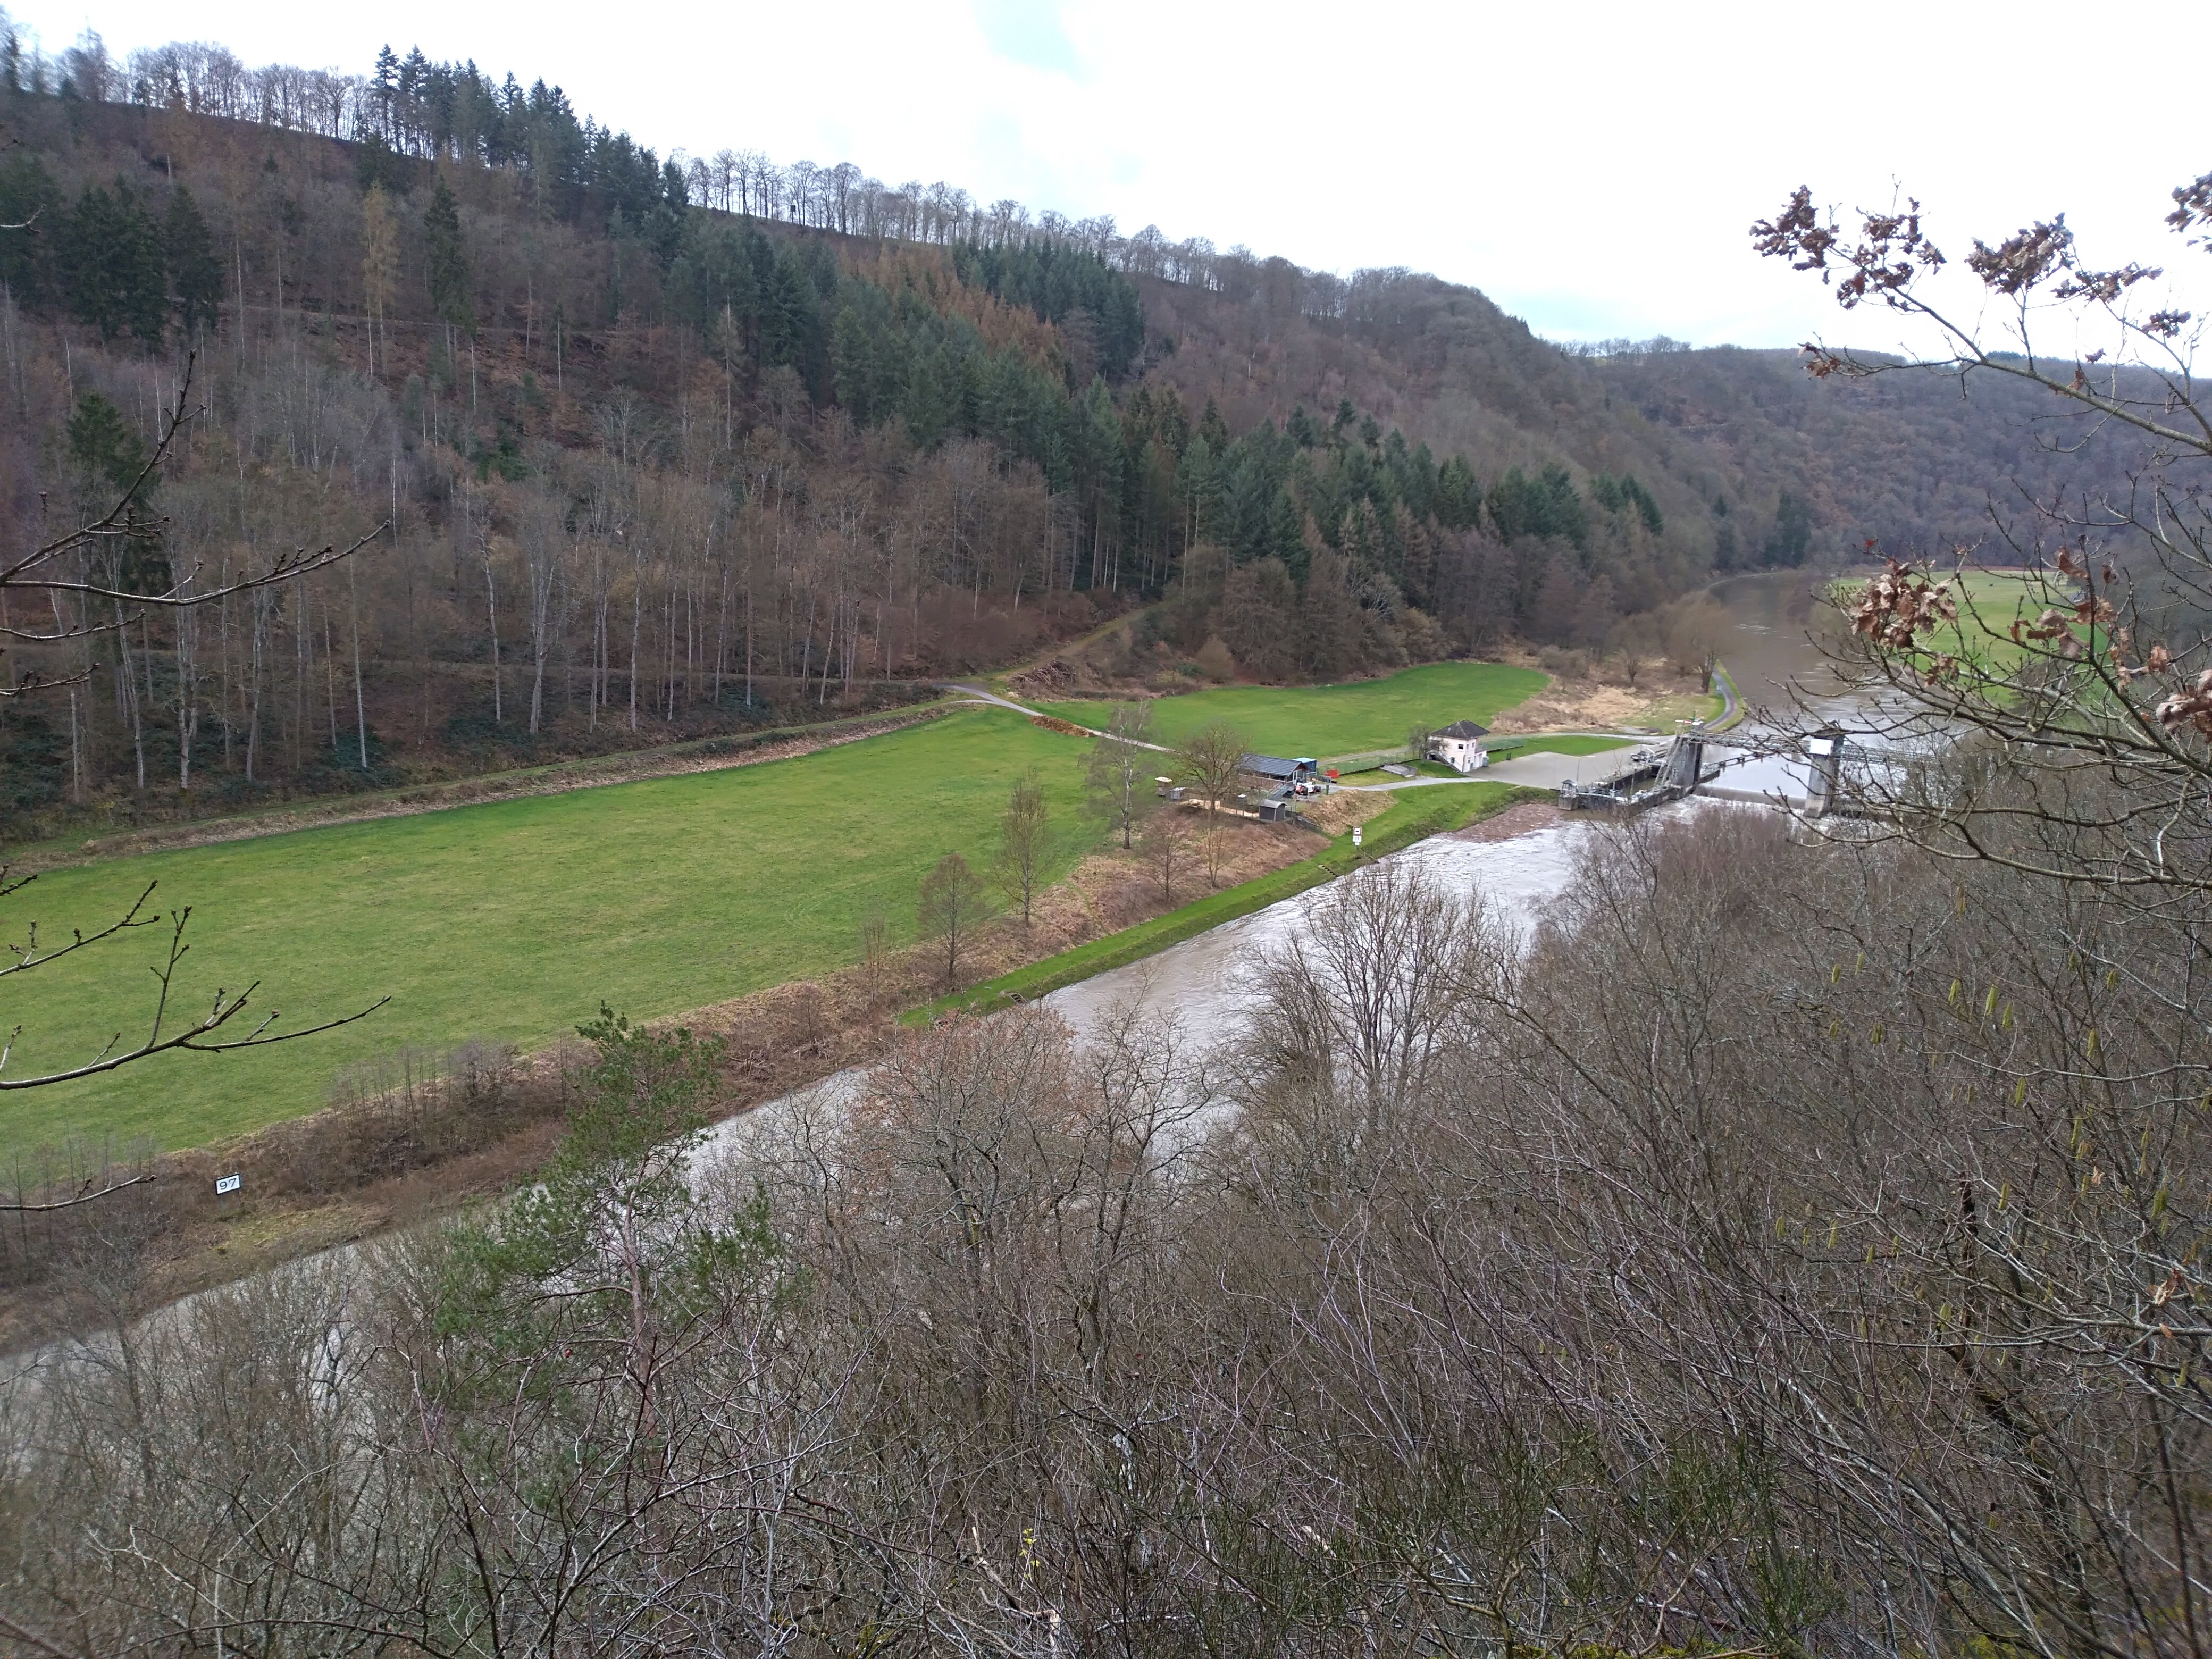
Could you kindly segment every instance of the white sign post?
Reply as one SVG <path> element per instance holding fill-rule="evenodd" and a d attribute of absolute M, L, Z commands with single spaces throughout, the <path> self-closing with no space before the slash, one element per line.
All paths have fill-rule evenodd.
<path fill-rule="evenodd" d="M 1362 828 L 1360 824 L 1355 823 L 1352 830 L 1352 844 L 1356 850 L 1362 845 Z"/>
<path fill-rule="evenodd" d="M 215 1190 L 217 1195 L 223 1195 L 240 1191 L 242 1182 L 242 1174 L 235 1173 L 217 1178 L 215 1183 Z"/>

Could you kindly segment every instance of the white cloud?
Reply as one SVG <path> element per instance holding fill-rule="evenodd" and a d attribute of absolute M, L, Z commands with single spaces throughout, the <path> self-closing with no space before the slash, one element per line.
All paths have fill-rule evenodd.
<path fill-rule="evenodd" d="M 1334 269 L 1402 264 L 1480 287 L 1545 333 L 1789 343 L 1815 331 L 1877 346 L 1892 337 L 1882 319 L 1840 319 L 1814 283 L 1753 258 L 1745 231 L 1802 181 L 1825 201 L 1880 204 L 1899 179 L 1932 206 L 1932 230 L 1950 252 L 2063 209 L 2099 259 L 2146 258 L 2212 276 L 2212 258 L 2186 252 L 2158 223 L 2172 185 L 2212 167 L 2190 95 L 2160 89 L 2165 66 L 2201 64 L 2212 41 L 2212 9 L 1942 3 L 1869 17 L 1808 6 L 1622 4 L 1224 5 L 1208 0 L 969 0 L 625 15 L 562 0 L 513 12 L 395 0 L 373 11 L 238 3 L 197 13 L 197 29 L 249 58 L 365 69 L 383 42 L 562 83 L 579 106 L 661 149 L 761 148 L 783 160 L 851 161 L 888 181 L 940 179 L 1081 216 L 1101 213 Z M 35 1 L 15 10 L 53 48 L 91 21 L 118 50 L 170 38 L 178 14 L 149 0 L 118 0 L 94 15 Z"/>

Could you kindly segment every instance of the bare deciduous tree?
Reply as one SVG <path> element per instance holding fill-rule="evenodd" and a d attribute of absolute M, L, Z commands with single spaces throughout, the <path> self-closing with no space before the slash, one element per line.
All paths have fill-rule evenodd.
<path fill-rule="evenodd" d="M 942 955 L 946 990 L 957 990 L 962 960 L 974 928 L 983 915 L 983 884 L 961 854 L 948 852 L 923 879 L 919 893 L 917 919 L 922 937 L 937 941 Z"/>
<path fill-rule="evenodd" d="M 1194 733 L 1176 753 L 1178 775 L 1205 803 L 1210 821 L 1215 817 L 1224 804 L 1233 801 L 1239 794 L 1249 744 L 1243 733 L 1226 723 L 1214 722 Z"/>
<path fill-rule="evenodd" d="M 1051 848 L 1048 811 L 1042 781 L 1033 770 L 1015 784 L 1000 821 L 1000 845 L 993 865 L 994 877 L 1009 901 L 1018 904 L 1024 926 L 1030 926 L 1035 894 Z"/>
<path fill-rule="evenodd" d="M 1086 762 L 1085 785 L 1093 806 L 1120 836 L 1125 852 L 1133 848 L 1136 829 L 1157 800 L 1151 782 L 1163 757 L 1152 746 L 1152 710 L 1148 702 L 1115 702 Z"/>
<path fill-rule="evenodd" d="M 889 918 L 880 908 L 871 908 L 862 918 L 860 931 L 861 962 L 864 980 L 871 999 L 880 994 L 890 967 L 890 945 Z"/>
<path fill-rule="evenodd" d="M 1893 715 L 1887 728 L 1910 738 L 1933 722 L 1977 741 L 1947 744 L 1942 763 L 1873 782 L 1880 804 L 1933 850 L 2058 879 L 2094 881 L 2159 905 L 2212 889 L 2212 866 L 2204 859 L 2204 790 L 2212 779 L 2212 692 L 2202 617 L 2212 605 L 2212 523 L 2203 503 L 2202 469 L 2212 459 L 2212 432 L 2190 365 L 2203 325 L 2184 312 L 2142 303 L 2160 270 L 2134 263 L 2104 270 L 2085 262 L 2062 216 L 1990 245 L 1977 240 L 1958 276 L 1927 232 L 1919 203 L 1863 214 L 1848 228 L 1799 188 L 1776 217 L 1752 227 L 1755 248 L 1832 284 L 1846 311 L 1872 301 L 1934 332 L 1948 356 L 1901 364 L 1811 343 L 1805 348 L 1814 375 L 1861 378 L 1914 371 L 2025 383 L 2050 394 L 2060 445 L 2133 441 L 2141 450 L 2125 489 L 2044 500 L 2026 496 L 2016 515 L 1992 509 L 1992 534 L 2023 580 L 1990 596 L 1961 549 L 1942 573 L 1892 563 L 1846 605 L 1856 653 L 1844 665 Z M 2212 174 L 2177 189 L 2167 226 L 2203 248 L 2212 211 Z M 2054 362 L 2040 342 L 2059 317 L 2068 358 Z M 2101 336 L 2103 343 L 2072 362 L 2081 341 Z"/>
<path fill-rule="evenodd" d="M 191 664 L 198 611 L 243 594 L 261 599 L 356 553 L 388 526 L 380 526 L 348 547 L 278 555 L 258 572 L 199 586 L 197 567 L 178 575 L 161 552 L 164 523 L 141 516 L 141 504 L 190 417 L 193 359 L 188 359 L 156 445 L 106 512 L 27 552 L 0 557 L 0 637 L 48 645 L 112 635 L 118 647 L 118 669 L 136 693 L 135 669 L 130 659 L 129 629 L 149 610 L 173 613 L 179 619 L 177 682 L 181 781 L 189 784 L 191 744 L 198 717 Z M 313 1035 L 367 1016 L 385 1000 L 352 1015 L 289 1031 L 276 1028 L 281 1012 L 272 1009 L 243 1035 L 225 1030 L 249 1008 L 258 982 L 236 992 L 218 989 L 207 1012 L 179 1027 L 170 1002 L 191 912 L 189 907 L 168 915 L 166 958 L 151 968 L 157 987 L 141 1036 L 127 1040 L 121 1030 L 96 1054 L 74 1064 L 14 1079 L 0 1075 L 0 1090 L 27 1090 L 102 1073 L 167 1052 L 229 1052 Z M 65 956 L 165 921 L 147 908 L 155 888 L 149 884 L 125 914 L 88 934 L 74 928 L 66 945 L 42 949 L 34 921 L 19 944 L 9 942 L 0 978 L 32 970 Z M 5 598 L 18 591 L 45 595 L 55 617 L 52 629 L 22 629 L 5 622 Z M 81 672 L 56 680 L 29 673 L 0 688 L 0 697 L 13 697 L 89 678 L 94 670 L 89 654 Z M 0 901 L 20 893 L 33 878 L 10 879 L 0 866 Z M 21 1037 L 20 1025 L 0 1038 L 0 1073 Z"/>
<path fill-rule="evenodd" d="M 1187 872 L 1189 856 L 1189 833 L 1177 812 L 1171 809 L 1153 813 L 1146 821 L 1139 846 L 1145 863 L 1164 902 L 1172 906 L 1177 902 L 1178 885 Z"/>
<path fill-rule="evenodd" d="M 102 514 L 27 550 L 0 555 L 0 599 L 18 592 L 40 595 L 50 603 L 54 618 L 52 627 L 19 627 L 0 619 L 0 638 L 50 645 L 124 631 L 134 617 L 149 610 L 187 615 L 240 594 L 288 584 L 344 560 L 383 533 L 389 525 L 380 525 L 342 550 L 334 544 L 312 553 L 303 549 L 276 555 L 260 570 L 200 586 L 197 565 L 177 574 L 167 559 L 144 556 L 143 550 L 161 546 L 164 521 L 143 515 L 144 498 L 188 421 L 197 413 L 191 404 L 192 359 L 189 359 L 173 401 L 164 416 L 161 434 L 141 469 Z M 11 684 L 0 684 L 0 697 L 14 697 L 90 678 L 91 668 L 60 678 L 27 672 Z M 126 572 L 139 572 L 152 579 L 137 586 L 118 580 Z M 143 551 L 130 558 L 100 556 L 135 548 Z M 64 599 L 74 601 L 74 616 L 62 606 Z"/>

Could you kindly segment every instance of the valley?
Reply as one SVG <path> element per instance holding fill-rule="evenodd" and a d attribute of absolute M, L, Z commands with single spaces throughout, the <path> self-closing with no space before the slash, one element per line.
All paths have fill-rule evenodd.
<path fill-rule="evenodd" d="M 680 46 L 471 15 L 470 58 L 361 44 L 406 19 L 224 17 L 252 43 L 353 61 L 252 65 L 212 40 L 55 45 L 0 14 L 0 1659 L 590 1659 L 1468 1655 L 1492 1659 L 2210 1659 L 2212 1117 L 2212 419 L 2196 378 L 2212 189 L 2145 139 L 2073 167 L 2002 135 L 2002 102 L 2072 46 L 2047 20 L 1874 21 L 1852 42 L 1968 65 L 1968 96 L 1877 75 L 1836 101 L 1837 21 L 1808 13 L 1601 18 L 1572 76 L 1553 75 L 1558 21 L 1418 5 L 1387 27 L 924 3 L 835 19 L 701 11 Z M 1384 262 L 1337 271 L 1109 215 L 1198 204 L 1220 233 L 1379 263 L 1422 248 L 1470 283 Z M 973 172 L 966 187 L 735 148 L 767 142 Z M 1537 327 L 1645 333 L 1674 308 L 1747 342 L 1548 338 Z"/>

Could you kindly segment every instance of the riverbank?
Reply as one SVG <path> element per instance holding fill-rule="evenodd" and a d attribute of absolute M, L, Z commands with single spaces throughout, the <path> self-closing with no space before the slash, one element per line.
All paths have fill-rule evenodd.
<path fill-rule="evenodd" d="M 0 1350 L 41 1341 L 81 1320 L 47 1270 L 101 1234 L 129 1237 L 127 1269 L 111 1259 L 101 1273 L 103 1297 L 124 1297 L 137 1313 L 326 1249 L 439 1219 L 531 1180 L 558 1137 L 573 1038 L 514 1059 L 416 1050 L 392 1061 L 415 1080 L 396 1089 L 372 1079 L 339 1105 L 135 1165 L 138 1184 L 85 1209 L 41 1218 L 43 1248 L 11 1265 L 15 1283 L 0 1289 Z M 902 1013 L 933 1001 L 943 966 L 936 947 L 925 942 L 882 954 L 875 962 L 799 978 L 654 1022 L 685 1025 L 725 1042 L 719 1115 L 726 1118 L 886 1054 L 898 1039 Z M 1221 891 L 1170 911 L 1139 858 L 1111 849 L 1091 854 L 1040 896 L 1029 926 L 1001 915 L 978 930 L 966 956 L 969 970 L 997 981 L 1039 958 L 1055 960 L 1178 918 L 1177 939 L 1295 890 L 1268 886 L 1274 875 L 1312 863 L 1318 835 L 1293 824 L 1264 825 L 1240 817 L 1224 834 Z M 1345 800 L 1348 812 L 1398 820 L 1383 845 L 1403 844 L 1443 821 L 1434 810 L 1400 814 L 1387 796 Z M 451 1080 L 477 1064 L 489 1066 L 458 1094 Z M 216 1177 L 241 1176 L 236 1195 L 215 1195 Z"/>
<path fill-rule="evenodd" d="M 1149 921 L 1028 965 L 962 992 L 941 997 L 902 1016 L 900 1024 L 914 1027 L 953 1013 L 978 1014 L 1041 997 L 1097 974 L 1132 964 L 1191 937 L 1279 902 L 1430 836 L 1449 833 L 1519 805 L 1540 803 L 1547 793 L 1485 781 L 1455 787 L 1443 786 L 1360 828 L 1362 839 L 1356 848 L 1349 830 L 1329 840 L 1325 849 L 1282 870 L 1205 897 Z"/>

